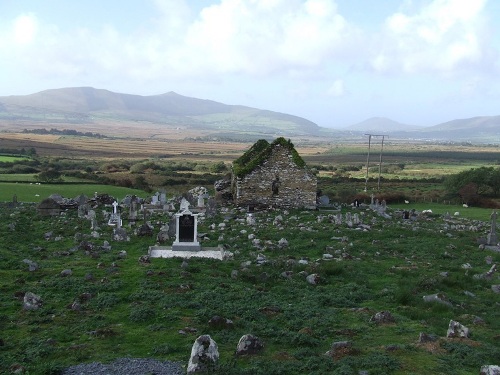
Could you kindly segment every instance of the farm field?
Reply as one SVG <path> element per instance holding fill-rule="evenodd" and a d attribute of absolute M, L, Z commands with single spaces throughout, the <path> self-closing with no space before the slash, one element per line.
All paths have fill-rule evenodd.
<path fill-rule="evenodd" d="M 122 199 L 127 195 L 136 195 L 140 197 L 145 197 L 146 193 L 141 190 L 133 189 L 122 187 L 105 185 L 91 184 L 42 184 L 18 183 L 10 183 L 0 182 L 0 201 L 5 202 L 12 202 L 14 194 L 19 202 L 39 202 L 53 194 L 59 194 L 66 198 L 74 198 L 82 194 L 92 198 L 95 192 L 100 193 L 106 193 L 118 199 Z"/>

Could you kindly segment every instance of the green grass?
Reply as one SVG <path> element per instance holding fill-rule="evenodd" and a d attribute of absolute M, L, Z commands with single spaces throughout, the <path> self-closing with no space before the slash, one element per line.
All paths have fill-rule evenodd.
<path fill-rule="evenodd" d="M 81 194 L 84 194 L 90 197 L 94 196 L 94 192 L 101 193 L 105 192 L 118 199 L 121 199 L 128 195 L 134 194 L 141 197 L 145 197 L 146 193 L 140 190 L 121 187 L 93 184 L 49 184 L 23 183 L 12 183 L 0 182 L 0 200 L 5 202 L 12 201 L 14 195 L 17 195 L 18 202 L 39 202 L 46 198 L 52 194 L 59 194 L 66 198 L 73 198 Z"/>
<path fill-rule="evenodd" d="M 225 261 L 190 259 L 188 269 L 181 268 L 182 259 L 152 259 L 151 264 L 139 264 L 138 259 L 156 239 L 132 236 L 129 243 L 111 241 L 112 229 L 102 223 L 99 238 L 90 238 L 90 224 L 71 210 L 61 217 L 41 217 L 28 204 L 12 209 L 5 204 L 0 211 L 0 295 L 5 296 L 0 311 L 0 337 L 4 343 L 0 348 L 0 373 L 8 373 L 10 366 L 18 362 L 31 374 L 53 373 L 72 364 L 94 361 L 108 362 L 124 356 L 177 360 L 186 364 L 195 338 L 201 334 L 210 334 L 218 344 L 222 359 L 217 374 L 356 374 L 362 370 L 375 374 L 477 374 L 481 364 L 494 363 L 500 358 L 498 335 L 500 328 L 499 297 L 489 288 L 497 280 L 478 280 L 472 275 L 486 272 L 489 268 L 484 259 L 488 254 L 494 263 L 500 262 L 500 253 L 479 251 L 475 239 L 490 227 L 487 222 L 479 233 L 456 229 L 443 232 L 444 222 L 438 214 L 411 224 L 398 219 L 389 220 L 378 217 L 370 210 L 355 210 L 371 227 L 370 231 L 359 231 L 332 224 L 327 213 L 295 210 L 288 214 L 278 211 L 256 213 L 258 225 L 252 229 L 236 219 L 245 219 L 245 213 L 234 211 L 224 230 L 211 230 L 209 226 L 224 221 L 223 216 L 201 221 L 199 231 L 207 234 L 206 247 L 224 243 L 234 254 L 234 259 Z M 235 359 L 234 352 L 239 338 L 246 333 L 253 333 L 264 341 L 265 349 L 260 355 Z M 472 340 L 448 340 L 444 338 L 450 318 L 459 321 L 472 329 Z M 324 355 L 334 341 L 351 340 L 354 350 L 352 354 L 334 361 Z M 23 311 L 18 295 L 29 291 L 39 294 L 45 302 L 38 311 Z M 416 344 L 420 332 L 434 333 L 441 338 L 434 353 Z M 439 292 L 444 293 L 455 307 L 425 304 L 421 296 Z M 377 311 L 390 311 L 397 321 L 393 324 L 375 324 L 369 320 Z M 216 314 L 234 321 L 233 329 L 209 327 L 208 322 Z M 271 241 L 264 249 L 255 249 L 246 237 L 253 232 L 262 242 Z M 76 299 L 81 299 L 84 292 L 91 295 L 90 300 L 81 300 L 82 309 L 78 312 L 67 308 Z M 320 285 L 308 285 L 302 272 L 320 274 Z M 155 234 L 168 217 L 157 214 L 149 218 L 155 227 Z M 83 240 L 94 243 L 97 249 L 89 254 L 78 247 Z M 26 257 L 41 266 L 37 272 L 27 272 Z M 285 217 L 282 230 L 271 224 L 278 213 Z M 257 265 L 255 260 L 259 252 L 267 257 L 269 263 Z M 112 242 L 112 251 L 98 250 L 104 240 Z M 275 244 L 285 237 L 290 246 L 279 250 Z M 65 268 L 72 268 L 73 276 L 63 278 L 59 274 Z M 320 260 L 325 252 L 342 260 Z M 178 334 L 187 327 L 196 328 L 196 333 Z M 284 271 L 294 272 L 289 280 L 281 275 Z M 99 220 L 103 222 L 102 207 L 96 210 Z M 310 260 L 307 265 L 296 264 L 302 258 Z M 484 320 L 483 324 L 474 324 L 476 315 Z M 458 216 L 457 222 L 467 225 L 467 219 Z M 125 259 L 118 256 L 120 250 L 128 251 Z M 44 232 L 53 232 L 51 239 L 45 240 Z M 463 270 L 463 263 L 470 263 L 473 269 Z M 241 264 L 249 259 L 252 263 L 243 269 Z M 465 290 L 475 294 L 475 298 L 464 295 Z M 232 270 L 239 270 L 236 278 L 231 277 Z M 94 280 L 84 280 L 90 272 Z"/>
<path fill-rule="evenodd" d="M 411 202 L 408 204 L 390 204 L 391 208 L 397 208 L 401 209 L 408 210 L 414 209 L 418 211 L 428 210 L 428 209 L 432 210 L 432 214 L 444 215 L 448 213 L 453 217 L 456 212 L 458 212 L 460 217 L 475 220 L 490 221 L 490 216 L 494 209 L 474 207 L 463 207 L 463 205 L 450 205 L 428 202 L 429 203 L 422 202 L 415 203 Z"/>
<path fill-rule="evenodd" d="M 0 162 L 8 163 L 12 162 L 12 163 L 23 160 L 28 160 L 29 158 L 21 156 L 14 156 L 0 155 Z"/>

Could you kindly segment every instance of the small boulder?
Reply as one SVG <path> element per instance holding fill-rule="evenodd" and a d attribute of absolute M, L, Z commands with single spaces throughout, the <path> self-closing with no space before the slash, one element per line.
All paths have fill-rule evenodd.
<path fill-rule="evenodd" d="M 494 365 L 485 365 L 481 367 L 480 371 L 480 375 L 500 375 L 500 366 Z"/>
<path fill-rule="evenodd" d="M 26 292 L 23 298 L 23 309 L 26 310 L 35 310 L 39 309 L 42 305 L 43 301 L 42 301 L 41 297 L 31 292 Z"/>
<path fill-rule="evenodd" d="M 190 358 L 188 363 L 187 374 L 191 374 L 196 373 L 207 371 L 216 364 L 219 358 L 219 354 L 218 347 L 215 341 L 208 335 L 202 335 L 197 338 L 194 343 L 192 349 Z"/>
<path fill-rule="evenodd" d="M 306 277 L 307 282 L 312 285 L 316 285 L 319 284 L 320 280 L 320 276 L 317 274 L 311 274 Z"/>
<path fill-rule="evenodd" d="M 60 276 L 63 277 L 67 277 L 72 275 L 72 270 L 70 269 L 66 269 L 62 271 L 61 270 Z"/>
<path fill-rule="evenodd" d="M 146 265 L 144 264 L 150 264 L 151 262 L 149 255 L 144 255 L 140 256 L 138 260 L 140 264 Z"/>
<path fill-rule="evenodd" d="M 377 313 L 371 317 L 370 322 L 374 322 L 378 324 L 382 324 L 395 323 L 395 319 L 392 314 L 388 311 L 382 311 Z"/>
<path fill-rule="evenodd" d="M 438 337 L 437 336 L 433 334 L 429 334 L 421 332 L 419 336 L 418 343 L 424 343 L 433 342 L 437 341 Z"/>
<path fill-rule="evenodd" d="M 446 296 L 442 293 L 435 293 L 435 294 L 423 296 L 423 300 L 426 302 L 431 303 L 433 302 L 449 306 L 450 307 L 454 306 L 448 300 Z"/>
<path fill-rule="evenodd" d="M 338 360 L 353 353 L 352 342 L 348 341 L 339 341 L 337 342 L 333 342 L 331 348 L 326 354 L 336 360 Z"/>
<path fill-rule="evenodd" d="M 32 261 L 28 259 L 24 259 L 23 262 L 27 264 L 29 272 L 33 272 L 38 270 L 39 268 L 38 264 L 37 263 Z"/>
<path fill-rule="evenodd" d="M 247 355 L 256 354 L 262 351 L 264 346 L 261 340 L 257 337 L 251 334 L 246 334 L 241 337 L 238 343 L 236 351 L 236 355 Z"/>
<path fill-rule="evenodd" d="M 452 320 L 450 320 L 449 326 L 448 328 L 446 337 L 451 338 L 468 338 L 470 337 L 470 333 L 468 328 L 456 321 Z"/>
<path fill-rule="evenodd" d="M 223 329 L 232 328 L 234 325 L 233 321 L 229 319 L 216 315 L 217 316 L 213 316 L 208 322 L 208 325 L 212 328 Z"/>

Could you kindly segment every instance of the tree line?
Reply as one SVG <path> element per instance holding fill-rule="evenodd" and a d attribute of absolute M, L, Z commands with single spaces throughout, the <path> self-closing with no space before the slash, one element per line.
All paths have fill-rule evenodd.
<path fill-rule="evenodd" d="M 58 129 L 52 128 L 48 130 L 44 128 L 38 129 L 24 129 L 21 133 L 39 134 L 44 135 L 48 134 L 57 135 L 61 135 L 80 136 L 98 138 L 106 138 L 105 136 L 99 133 L 87 132 L 81 132 L 76 130 L 70 129 L 64 129 L 60 130 Z"/>
<path fill-rule="evenodd" d="M 468 170 L 449 176 L 445 179 L 445 186 L 449 194 L 452 195 L 459 196 L 462 200 L 464 204 L 484 206 L 488 199 L 498 198 L 500 194 L 500 167 L 481 167 Z"/>

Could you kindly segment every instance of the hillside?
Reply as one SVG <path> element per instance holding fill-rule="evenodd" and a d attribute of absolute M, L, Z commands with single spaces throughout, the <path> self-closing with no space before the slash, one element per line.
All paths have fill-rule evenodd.
<path fill-rule="evenodd" d="M 400 131 L 405 130 L 415 130 L 420 129 L 420 127 L 403 124 L 393 120 L 387 118 L 381 117 L 373 117 L 356 124 L 348 126 L 345 130 L 351 131 L 366 132 L 376 132 L 380 134 L 386 134 L 390 132 Z"/>
<path fill-rule="evenodd" d="M 83 124 L 93 123 L 103 120 L 128 121 L 146 121 L 159 124 L 179 126 L 188 126 L 192 129 L 209 130 L 222 134 L 236 132 L 267 134 L 271 135 L 285 133 L 284 136 L 299 135 L 315 135 L 321 130 L 316 124 L 303 118 L 287 114 L 237 105 L 227 105 L 213 101 L 183 96 L 173 92 L 158 95 L 144 96 L 119 93 L 88 87 L 78 87 L 47 90 L 26 96 L 8 96 L 0 97 L 0 119 L 19 120 L 41 122 Z"/>
<path fill-rule="evenodd" d="M 464 119 L 457 119 L 427 127 L 420 127 L 407 125 L 394 121 L 390 119 L 377 117 L 368 119 L 359 123 L 350 126 L 344 129 L 349 131 L 354 134 L 374 133 L 387 135 L 394 138 L 405 139 L 456 142 L 489 143 L 500 143 L 500 116 L 483 116 Z"/>

